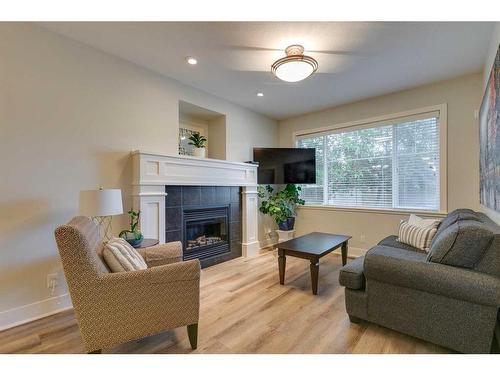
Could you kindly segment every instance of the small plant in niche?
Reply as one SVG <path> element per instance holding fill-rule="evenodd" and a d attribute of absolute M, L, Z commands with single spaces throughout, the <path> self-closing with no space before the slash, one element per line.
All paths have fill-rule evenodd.
<path fill-rule="evenodd" d="M 296 213 L 296 207 L 299 205 L 304 205 L 305 201 L 299 197 L 301 187 L 294 184 L 287 184 L 283 190 L 275 192 L 274 188 L 269 185 L 258 187 L 258 195 L 261 200 L 261 204 L 259 208 L 260 212 L 269 215 L 274 218 L 279 227 L 280 230 L 293 230 Z"/>
<path fill-rule="evenodd" d="M 135 211 L 131 209 L 127 212 L 130 217 L 130 229 L 124 230 L 119 233 L 119 237 L 124 239 L 128 242 L 133 246 L 137 246 L 141 243 L 143 239 L 143 235 L 137 228 L 139 223 L 140 211 Z"/>
<path fill-rule="evenodd" d="M 205 148 L 206 146 L 207 139 L 202 135 L 200 133 L 196 132 L 197 133 L 194 133 L 188 138 L 190 142 L 188 143 L 196 148 Z"/>
<path fill-rule="evenodd" d="M 205 157 L 206 148 L 206 144 L 207 140 L 204 136 L 197 132 L 195 132 L 188 138 L 189 140 L 189 144 L 195 147 L 193 151 L 194 152 L 194 156 L 201 157 Z"/>

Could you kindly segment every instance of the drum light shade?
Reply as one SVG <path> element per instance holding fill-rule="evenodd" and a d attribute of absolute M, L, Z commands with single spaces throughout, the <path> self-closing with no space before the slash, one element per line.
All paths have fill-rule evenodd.
<path fill-rule="evenodd" d="M 88 190 L 80 191 L 79 200 L 79 209 L 81 215 L 91 217 L 100 217 L 118 215 L 123 213 L 122 195 L 120 189 L 102 189 L 96 190 Z"/>
<path fill-rule="evenodd" d="M 318 63 L 314 58 L 304 55 L 304 48 L 299 45 L 293 45 L 286 48 L 285 53 L 286 51 L 287 56 L 275 61 L 271 67 L 272 73 L 278 78 L 287 82 L 298 82 L 312 75 L 318 69 Z"/>

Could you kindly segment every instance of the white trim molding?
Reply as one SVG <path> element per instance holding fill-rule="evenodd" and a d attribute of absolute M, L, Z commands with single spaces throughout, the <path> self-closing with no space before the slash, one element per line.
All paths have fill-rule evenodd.
<path fill-rule="evenodd" d="M 442 218 L 448 214 L 444 212 L 429 211 L 423 210 L 410 210 L 394 209 L 386 208 L 388 209 L 374 208 L 352 207 L 339 207 L 331 205 L 309 205 L 305 204 L 307 205 L 297 207 L 298 210 L 322 210 L 331 211 L 350 212 L 359 213 L 382 214 L 397 215 L 404 216 L 408 216 L 411 214 L 416 214 L 427 217 L 433 217 Z"/>
<path fill-rule="evenodd" d="M 198 158 L 187 156 L 171 156 L 139 151 L 131 152 L 133 170 L 132 193 L 134 210 L 141 210 L 140 227 L 145 237 L 158 239 L 161 243 L 165 243 L 165 185 L 217 186 L 237 186 L 242 187 L 242 254 L 247 257 L 258 255 L 260 250 L 258 235 L 258 207 L 257 184 L 257 165 L 246 163 L 204 158 Z"/>
<path fill-rule="evenodd" d="M 0 331 L 1 331 L 49 316 L 72 308 L 72 303 L 69 294 L 67 293 L 59 296 L 55 296 L 50 298 L 0 312 Z"/>

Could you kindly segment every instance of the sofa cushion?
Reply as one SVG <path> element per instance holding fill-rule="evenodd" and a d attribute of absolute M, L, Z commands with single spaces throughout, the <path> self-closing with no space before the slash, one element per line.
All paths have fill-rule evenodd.
<path fill-rule="evenodd" d="M 482 223 L 474 220 L 459 220 L 442 231 L 439 237 L 433 243 L 427 259 L 432 262 L 467 268 L 473 268 L 481 259 L 494 237 L 494 234 L 489 227 Z"/>
<path fill-rule="evenodd" d="M 346 288 L 358 290 L 359 289 L 363 289 L 365 285 L 365 279 L 363 271 L 364 257 L 365 256 L 358 257 L 348 263 L 340 269 L 339 280 L 340 284 Z"/>
<path fill-rule="evenodd" d="M 123 239 L 119 238 L 112 238 L 105 246 L 103 250 L 103 256 L 108 266 L 112 272 L 121 272 L 148 269 L 146 263 L 139 253 L 127 242 Z"/>
<path fill-rule="evenodd" d="M 436 234 L 431 244 L 431 247 L 443 231 L 452 225 L 459 221 L 468 220 L 477 221 L 482 222 L 480 215 L 474 211 L 470 209 L 456 209 L 448 214 L 441 222 L 439 226 Z"/>
<path fill-rule="evenodd" d="M 398 236 L 394 235 L 391 235 L 381 240 L 378 244 L 378 245 L 397 248 L 422 253 L 426 253 L 425 251 L 414 247 L 404 243 L 398 241 Z"/>

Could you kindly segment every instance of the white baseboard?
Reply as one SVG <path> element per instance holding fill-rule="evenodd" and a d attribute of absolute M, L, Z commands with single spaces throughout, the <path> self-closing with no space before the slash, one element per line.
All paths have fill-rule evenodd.
<path fill-rule="evenodd" d="M 272 238 L 267 238 L 269 239 L 264 239 L 259 241 L 261 250 L 268 247 L 274 246 L 276 244 L 276 240 L 275 240 Z"/>
<path fill-rule="evenodd" d="M 348 257 L 356 258 L 360 256 L 364 256 L 366 254 L 367 250 L 368 249 L 364 249 L 350 246 L 348 248 Z"/>
<path fill-rule="evenodd" d="M 62 295 L 53 297 L 40 301 L 22 306 L 17 307 L 0 312 L 0 331 L 1 331 L 45 317 L 72 308 L 72 305 L 70 297 L 68 293 Z"/>
<path fill-rule="evenodd" d="M 258 255 L 260 251 L 260 244 L 257 240 L 253 242 L 249 243 L 242 243 L 242 255 L 245 257 L 252 257 Z"/>

